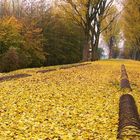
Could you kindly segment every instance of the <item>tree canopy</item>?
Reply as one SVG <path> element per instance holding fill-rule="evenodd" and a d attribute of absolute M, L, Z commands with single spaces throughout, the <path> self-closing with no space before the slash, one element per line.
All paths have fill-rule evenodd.
<path fill-rule="evenodd" d="M 71 63 L 79 62 L 84 61 L 94 61 L 99 60 L 104 50 L 100 48 L 99 43 L 100 38 L 103 37 L 103 39 L 107 45 L 109 50 L 109 58 L 115 58 L 120 56 L 119 43 L 121 38 L 120 35 L 122 34 L 125 41 L 125 46 L 123 49 L 123 54 L 124 58 L 140 59 L 140 13 L 139 7 L 140 3 L 139 0 L 133 0 L 135 1 L 127 0 L 123 0 L 123 9 L 121 12 L 117 10 L 114 0 L 55 0 L 51 2 L 47 0 L 1 0 L 0 3 L 0 72 L 6 72 L 21 68 L 33 67 L 37 67 L 49 65 L 53 65 Z"/>
<path fill-rule="evenodd" d="M 123 26 L 122 31 L 123 29 L 124 36 L 126 40 L 125 41 L 125 49 L 124 53 L 126 54 L 127 52 L 127 54 L 126 58 L 139 59 L 140 59 L 140 7 L 139 9 L 140 5 L 140 1 L 138 0 L 130 1 L 132 0 L 125 0 L 124 3 L 125 8 L 123 13 L 122 16 L 122 24 Z"/>

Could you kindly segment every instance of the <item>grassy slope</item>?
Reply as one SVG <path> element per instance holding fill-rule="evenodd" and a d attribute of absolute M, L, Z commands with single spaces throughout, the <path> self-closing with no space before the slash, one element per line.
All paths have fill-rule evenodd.
<path fill-rule="evenodd" d="M 118 108 L 119 98 L 123 93 L 119 91 L 120 72 L 120 68 L 121 64 L 125 64 L 127 69 L 130 81 L 134 90 L 132 94 L 133 94 L 136 100 L 137 105 L 140 106 L 140 69 L 140 62 L 132 61 L 126 61 L 122 60 L 120 61 L 105 61 L 93 62 L 92 64 L 80 67 L 67 69 L 63 70 L 59 70 L 43 74 L 40 73 L 36 74 L 36 70 L 41 70 L 39 69 L 33 69 L 21 70 L 11 73 L 32 73 L 33 76 L 16 80 L 7 81 L 0 83 L 0 140 L 10 140 L 14 139 L 19 140 L 55 140 L 59 139 L 68 140 L 116 140 L 118 120 Z M 1 77 L 4 74 L 0 74 Z M 139 108 L 140 113 L 140 107 Z"/>

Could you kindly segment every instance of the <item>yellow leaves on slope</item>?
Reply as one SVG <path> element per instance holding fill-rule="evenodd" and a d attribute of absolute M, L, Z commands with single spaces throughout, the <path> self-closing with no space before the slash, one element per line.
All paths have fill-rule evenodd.
<path fill-rule="evenodd" d="M 43 74 L 39 73 L 29 77 L 21 79 L 0 83 L 0 89 L 1 87 L 0 96 L 0 140 L 10 140 L 14 139 L 19 140 L 116 140 L 118 123 L 118 108 L 119 98 L 122 93 L 119 90 L 119 85 L 115 85 L 109 82 L 112 81 L 114 84 L 119 78 L 120 66 L 123 62 L 111 61 L 103 61 L 97 62 L 82 67 L 72 68 L 64 70 L 59 70 Z M 134 64 L 128 61 L 128 62 L 122 61 L 126 63 L 126 67 L 130 65 L 132 68 Z M 140 95 L 139 97 L 136 91 L 134 96 L 135 96 L 137 100 L 140 100 Z M 128 68 L 128 71 L 131 72 L 131 69 Z"/>

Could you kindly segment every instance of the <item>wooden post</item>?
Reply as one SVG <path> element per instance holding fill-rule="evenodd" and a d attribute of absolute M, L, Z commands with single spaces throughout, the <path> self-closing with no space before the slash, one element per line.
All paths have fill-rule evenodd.
<path fill-rule="evenodd" d="M 132 89 L 130 85 L 129 79 L 126 71 L 125 65 L 122 65 L 121 68 L 121 84 L 120 82 L 121 89 L 130 89 L 132 92 Z"/>
<path fill-rule="evenodd" d="M 140 120 L 136 104 L 135 105 L 135 101 L 132 95 L 128 94 L 125 94 L 120 97 L 119 110 L 119 119 L 118 134 L 117 139 L 122 140 L 126 139 L 133 140 L 140 140 Z M 125 65 L 122 65 L 121 68 L 121 84 L 120 82 L 121 89 L 128 89 L 132 90 L 129 81 L 128 76 L 126 70 Z"/>
<path fill-rule="evenodd" d="M 137 136 L 139 136 L 140 138 L 140 121 L 138 112 L 137 107 L 135 103 L 135 101 L 132 95 L 127 94 L 120 96 L 119 111 L 119 122 L 118 133 L 118 137 L 119 139 L 123 139 L 123 136 L 131 136 L 133 132 L 134 137 L 133 135 L 133 139 L 134 138 Z M 131 127 L 131 129 L 130 133 L 123 133 L 130 129 Z M 135 135 L 134 134 L 134 132 L 138 132 Z"/>

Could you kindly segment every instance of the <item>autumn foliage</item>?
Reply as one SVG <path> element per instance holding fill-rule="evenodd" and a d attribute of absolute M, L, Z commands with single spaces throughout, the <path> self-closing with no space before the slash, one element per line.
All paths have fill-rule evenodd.
<path fill-rule="evenodd" d="M 6 17 L 2 19 L 0 19 L 0 47 L 1 71 L 6 71 L 6 72 L 20 68 L 28 67 L 39 66 L 42 64 L 45 59 L 45 55 L 43 51 L 42 44 L 42 40 L 41 29 L 37 28 L 34 27 L 33 24 L 30 24 L 30 25 L 22 20 L 18 20 L 14 17 Z"/>
<path fill-rule="evenodd" d="M 50 6 L 46 0 L 41 0 L 33 1 L 29 4 L 27 0 L 15 1 L 10 2 L 9 0 L 5 1 L 1 1 L 0 4 L 2 8 L 0 12 L 0 72 L 6 72 L 22 68 L 33 67 L 37 67 L 49 65 L 63 64 L 68 63 L 72 63 L 81 61 L 82 57 L 82 50 L 84 37 L 83 33 L 80 28 L 72 23 L 74 22 L 67 19 L 69 18 L 62 18 L 62 11 L 59 11 L 56 6 Z"/>
<path fill-rule="evenodd" d="M 48 67 L 32 69 L 20 70 L 6 74 L 1 74 L 1 77 L 6 76 L 21 74 L 28 74 L 32 76 L 22 78 L 18 77 L 18 79 L 11 79 L 8 81 L 4 81 L 0 82 L 1 89 L 0 92 L 0 100 L 1 104 L 0 117 L 1 122 L 0 133 L 0 139 L 4 140 L 5 139 L 12 140 L 10 139 L 20 140 L 24 139 L 31 140 L 29 139 L 38 140 L 38 139 L 45 140 L 92 140 L 116 140 L 118 132 L 119 108 L 119 100 L 121 96 L 127 92 L 120 91 L 120 75 L 121 77 L 120 67 L 122 63 L 127 67 L 127 71 L 129 75 L 130 83 L 132 83 L 133 94 L 139 113 L 140 111 L 140 93 L 139 95 L 140 82 L 139 78 L 140 74 L 140 63 L 136 61 L 98 61 L 90 64 L 77 67 L 73 67 L 68 69 L 60 69 L 61 66 L 57 66 L 55 71 L 49 71 L 45 73 L 36 73 L 37 71 L 53 69 L 55 67 Z M 123 134 L 126 136 L 131 136 L 138 132 L 125 131 Z M 139 140 L 139 138 L 135 140 Z"/>
<path fill-rule="evenodd" d="M 125 40 L 125 44 L 124 57 L 127 58 L 138 60 L 140 60 L 140 23 L 139 25 L 140 21 L 140 7 L 139 9 L 140 1 L 138 0 L 133 0 L 135 1 L 128 0 L 124 0 L 124 6 L 125 6 L 122 16 L 122 30 L 124 34 Z"/>

